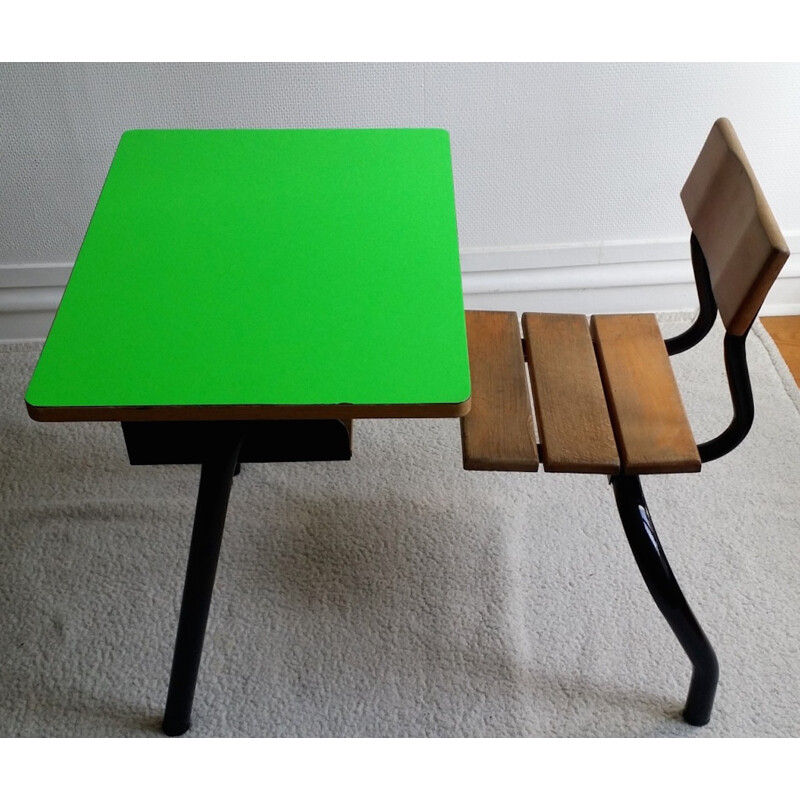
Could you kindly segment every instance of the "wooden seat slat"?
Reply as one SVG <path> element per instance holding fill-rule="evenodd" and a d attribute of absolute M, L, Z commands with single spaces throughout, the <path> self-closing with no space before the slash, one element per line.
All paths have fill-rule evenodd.
<path fill-rule="evenodd" d="M 464 468 L 469 470 L 536 471 L 539 463 L 518 318 L 515 312 L 466 311 L 466 319 L 472 389 L 470 412 L 460 420 Z"/>
<path fill-rule="evenodd" d="M 542 448 L 541 456 L 545 471 L 552 472 L 615 474 L 619 471 L 619 459 L 587 320 L 584 315 L 564 314 L 525 313 L 522 318 L 534 403 Z"/>
<path fill-rule="evenodd" d="M 656 318 L 652 314 L 593 315 L 591 328 L 623 468 L 627 474 L 646 474 L 696 472 L 701 469 L 701 461 Z"/>

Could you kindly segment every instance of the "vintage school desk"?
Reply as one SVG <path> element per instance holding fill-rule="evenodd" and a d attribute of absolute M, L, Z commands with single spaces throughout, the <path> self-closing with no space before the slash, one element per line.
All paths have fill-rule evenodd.
<path fill-rule="evenodd" d="M 25 396 L 30 416 L 39 421 L 121 421 L 131 464 L 196 463 L 203 465 L 163 727 L 174 736 L 188 729 L 232 477 L 242 462 L 349 459 L 353 418 L 460 417 L 470 409 L 470 380 L 448 132 L 435 129 L 311 129 L 307 130 L 132 130 L 121 138 L 58 311 Z"/>

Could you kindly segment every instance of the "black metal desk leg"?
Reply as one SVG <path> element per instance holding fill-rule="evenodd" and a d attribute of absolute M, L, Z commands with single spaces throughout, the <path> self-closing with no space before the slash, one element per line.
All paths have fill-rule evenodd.
<path fill-rule="evenodd" d="M 191 711 L 202 651 L 231 486 L 237 465 L 243 436 L 237 435 L 202 464 L 196 509 L 166 706 L 162 729 L 168 736 L 176 736 L 185 733 L 191 725 Z"/>

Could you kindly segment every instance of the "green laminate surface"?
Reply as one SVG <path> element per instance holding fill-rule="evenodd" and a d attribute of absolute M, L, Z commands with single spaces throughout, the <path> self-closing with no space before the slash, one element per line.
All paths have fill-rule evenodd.
<path fill-rule="evenodd" d="M 435 129 L 311 130 L 133 130 L 122 136 L 58 311 L 25 398 L 33 409 L 129 407 L 400 405 L 463 403 L 470 390 L 449 139 L 447 132 Z"/>

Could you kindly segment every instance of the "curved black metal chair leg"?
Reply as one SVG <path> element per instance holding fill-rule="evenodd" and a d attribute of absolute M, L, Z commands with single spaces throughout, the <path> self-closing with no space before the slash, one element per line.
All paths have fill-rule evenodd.
<path fill-rule="evenodd" d="M 654 600 L 692 662 L 693 671 L 683 716 L 688 723 L 698 726 L 706 725 L 710 718 L 719 676 L 718 660 L 710 643 L 691 610 L 672 571 L 661 546 L 646 503 L 638 476 L 621 475 L 610 478 L 621 520 L 629 543 L 640 571 Z"/>

